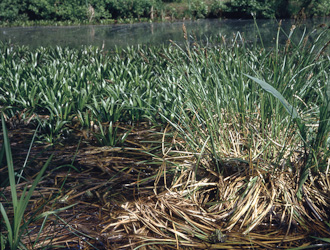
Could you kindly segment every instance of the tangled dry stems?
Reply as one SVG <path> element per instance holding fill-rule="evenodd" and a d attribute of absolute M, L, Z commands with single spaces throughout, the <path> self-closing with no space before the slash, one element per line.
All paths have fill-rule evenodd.
<path fill-rule="evenodd" d="M 225 153 L 231 156 L 222 161 L 223 174 L 219 175 L 210 155 L 185 151 L 181 148 L 184 142 L 176 135 L 169 139 L 164 133 L 172 129 L 168 127 L 162 135 L 154 130 L 147 131 L 142 125 L 141 132 L 133 131 L 128 141 L 135 142 L 134 147 L 97 147 L 83 144 L 76 154 L 75 163 L 84 169 L 81 173 L 62 171 L 56 171 L 49 173 L 35 193 L 26 219 L 34 213 L 53 210 L 69 204 L 76 204 L 72 209 L 49 217 L 45 228 L 38 239 L 38 231 L 43 221 L 33 222 L 28 235 L 23 242 L 32 249 L 50 244 L 71 246 L 76 244 L 86 249 L 98 248 L 117 249 L 137 248 L 142 249 L 236 249 L 240 248 L 271 249 L 276 247 L 287 248 L 311 244 L 307 236 L 329 237 L 329 232 L 324 222 L 329 220 L 328 209 L 330 205 L 329 191 L 330 187 L 329 169 L 324 173 L 312 174 L 304 186 L 304 197 L 300 202 L 296 196 L 300 162 L 295 163 L 296 171 L 290 171 L 286 168 L 279 169 L 253 157 L 246 157 L 246 152 L 239 150 Z M 145 139 L 150 138 L 162 142 L 162 155 L 154 155 L 147 151 L 147 143 L 139 143 L 135 138 L 142 134 Z M 68 146 L 63 150 L 58 150 L 58 160 L 53 164 L 62 164 L 71 160 L 74 146 Z M 233 132 L 233 145 L 243 144 L 243 135 Z M 148 161 L 158 162 L 157 168 L 148 166 Z M 47 199 L 51 200 L 45 207 L 41 206 Z M 24 182 L 17 188 L 23 188 Z M 3 192 L 9 195 L 9 189 Z M 197 160 L 200 165 L 196 168 Z M 17 136 L 15 140 L 21 141 Z M 37 240 L 38 244 L 32 245 Z"/>

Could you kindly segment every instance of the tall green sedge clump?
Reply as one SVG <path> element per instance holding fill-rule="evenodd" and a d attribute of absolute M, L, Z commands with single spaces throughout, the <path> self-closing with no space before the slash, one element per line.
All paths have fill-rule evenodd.
<path fill-rule="evenodd" d="M 184 26 L 184 37 L 187 41 L 185 49 L 173 43 L 173 47 L 165 53 L 172 70 L 170 82 L 179 87 L 183 96 L 180 108 L 170 114 L 176 118 L 171 123 L 181 134 L 187 143 L 187 149 L 197 152 L 199 156 L 196 166 L 196 170 L 201 159 L 206 155 L 216 168 L 219 174 L 229 170 L 222 167 L 227 160 L 240 158 L 243 163 L 249 162 L 250 154 L 253 161 L 262 154 L 267 155 L 272 149 L 266 147 L 267 142 L 263 141 L 254 143 L 255 137 L 259 135 L 253 132 L 255 126 L 254 122 L 260 117 L 258 113 L 254 111 L 259 99 L 258 92 L 255 87 L 246 83 L 241 72 L 247 72 L 255 69 L 261 64 L 255 57 L 254 52 L 246 47 L 240 32 L 229 42 L 221 36 L 222 46 L 204 47 L 195 42 L 191 43 Z M 268 55 L 265 51 L 260 54 L 260 60 L 266 60 Z M 247 57 L 253 60 L 250 65 L 245 62 Z M 161 84 L 165 84 L 168 79 L 160 78 Z"/>
<path fill-rule="evenodd" d="M 329 79 L 325 84 L 324 89 L 325 89 L 324 93 L 321 93 L 321 103 L 319 107 L 319 117 L 318 128 L 315 135 L 308 136 L 308 131 L 306 126 L 306 122 L 298 114 L 297 110 L 289 104 L 287 100 L 274 88 L 266 82 L 250 76 L 245 75 L 256 82 L 266 91 L 270 93 L 281 102 L 297 126 L 304 146 L 305 156 L 305 163 L 300 173 L 300 177 L 297 196 L 301 199 L 302 197 L 302 187 L 308 177 L 309 171 L 312 168 L 314 168 L 314 173 L 321 169 L 320 163 L 325 163 L 324 161 L 329 154 L 327 151 L 329 136 L 330 126 L 329 128 L 330 112 L 330 84 Z"/>
<path fill-rule="evenodd" d="M 266 91 L 270 93 L 281 102 L 285 109 L 291 117 L 294 122 L 297 126 L 299 132 L 304 146 L 305 156 L 305 160 L 304 165 L 300 172 L 300 176 L 297 195 L 301 200 L 303 193 L 302 189 L 303 185 L 307 179 L 311 168 L 314 168 L 314 173 L 324 168 L 323 167 L 326 159 L 329 155 L 327 149 L 329 142 L 329 135 L 330 129 L 329 125 L 330 117 L 330 81 L 328 80 L 325 84 L 323 93 L 321 93 L 321 103 L 318 109 L 319 117 L 318 128 L 315 135 L 308 136 L 308 131 L 306 125 L 308 121 L 304 121 L 298 114 L 297 110 L 292 106 L 288 102 L 278 91 L 269 84 L 259 79 L 246 75 L 248 77 L 257 83 Z M 321 162 L 322 166 L 319 166 Z"/>
<path fill-rule="evenodd" d="M 293 53 L 299 53 L 304 54 L 302 65 L 305 59 L 308 62 L 300 71 L 291 78 L 289 82 L 294 82 L 297 75 L 309 72 L 308 78 L 306 80 L 307 84 L 301 85 L 303 91 L 296 90 L 292 95 L 301 100 L 307 100 L 304 102 L 308 103 L 308 93 L 312 93 L 307 89 L 314 89 L 315 87 L 309 83 L 310 79 L 317 72 L 319 79 L 320 88 L 313 95 L 318 100 L 311 105 L 315 106 L 310 110 L 304 112 L 307 113 L 318 113 L 316 125 L 317 131 L 307 127 L 307 124 L 315 124 L 315 119 L 305 119 L 300 116 L 296 108 L 292 106 L 289 102 L 281 93 L 268 83 L 264 81 L 246 74 L 246 76 L 260 85 L 263 90 L 272 94 L 283 106 L 292 120 L 297 126 L 304 150 L 304 164 L 300 171 L 300 174 L 297 193 L 298 198 L 302 200 L 303 192 L 303 185 L 307 179 L 311 170 L 314 174 L 321 170 L 325 170 L 324 166 L 326 166 L 329 155 L 328 147 L 330 135 L 330 87 L 329 72 L 318 61 L 320 56 L 327 48 L 329 42 L 320 48 L 318 53 L 314 45 L 308 55 L 305 55 L 304 47 L 302 51 L 298 50 L 305 46 L 302 38 Z M 278 66 L 279 61 L 279 34 L 280 28 L 278 31 L 275 52 L 276 63 L 274 67 L 274 83 L 278 86 L 286 84 L 282 83 L 286 61 L 290 62 L 290 58 L 287 54 L 294 28 L 290 32 L 284 53 L 284 58 L 282 65 Z M 315 40 L 317 42 L 325 34 L 321 33 Z M 326 62 L 329 59 L 323 58 L 322 60 Z M 282 89 L 283 92 L 288 89 Z"/>
<path fill-rule="evenodd" d="M 207 156 L 216 167 L 219 174 L 226 171 L 225 165 L 228 160 L 238 160 L 242 163 L 242 167 L 247 164 L 251 167 L 261 161 L 269 163 L 273 166 L 273 171 L 284 164 L 291 168 L 289 163 L 296 151 L 300 153 L 299 138 L 303 143 L 304 165 L 300 171 L 298 194 L 301 198 L 302 186 L 308 176 L 308 172 L 312 169 L 316 172 L 321 169 L 329 155 L 326 149 L 329 130 L 329 87 L 328 72 L 326 68 L 329 63 L 328 59 L 319 57 L 326 48 L 321 46 L 320 51 L 316 51 L 324 36 L 323 32 L 315 39 L 315 43 L 309 49 L 305 35 L 297 42 L 292 39 L 294 26 L 291 30 L 286 45 L 279 44 L 279 39 L 281 27 L 279 26 L 276 45 L 273 50 L 257 47 L 248 48 L 238 32 L 230 45 L 224 38 L 221 46 L 212 48 L 202 46 L 196 43 L 191 43 L 184 27 L 184 35 L 187 41 L 185 48 L 173 43 L 173 48 L 164 53 L 172 70 L 171 82 L 180 87 L 183 97 L 182 107 L 173 113 L 176 119 L 170 122 L 181 134 L 187 143 L 187 148 L 198 153 L 196 170 L 202 158 Z M 292 132 L 292 120 L 296 123 L 300 136 L 298 139 Z M 279 102 L 264 94 L 262 89 L 266 90 L 274 95 Z M 310 125 L 312 121 L 315 125 L 315 119 L 319 119 L 317 132 Z M 262 87 L 261 89 L 251 82 L 246 80 L 246 75 Z M 262 81 L 252 75 L 262 76 L 265 80 Z M 165 82 L 165 78 L 160 78 L 161 83 Z M 320 115 L 315 118 L 315 111 Z M 303 110 L 304 116 L 299 115 Z M 284 104 L 285 110 L 280 107 Z M 311 110 L 305 109 L 312 106 Z M 272 85 L 266 83 L 272 81 Z"/>
<path fill-rule="evenodd" d="M 27 231 L 29 223 L 33 220 L 37 220 L 42 218 L 46 219 L 51 214 L 55 213 L 55 211 L 45 212 L 41 214 L 26 221 L 24 218 L 24 214 L 33 193 L 36 187 L 40 181 L 52 158 L 52 156 L 50 157 L 41 169 L 32 184 L 29 190 L 26 185 L 23 191 L 21 197 L 18 197 L 16 189 L 16 185 L 19 180 L 16 182 L 15 173 L 9 139 L 4 119 L 4 116 L 2 112 L 1 117 L 3 134 L 3 138 L 4 142 L 0 152 L 0 164 L 6 159 L 8 168 L 8 172 L 10 188 L 11 192 L 11 203 L 13 210 L 13 215 L 12 222 L 6 210 L 7 204 L 6 206 L 4 202 L 0 202 L 1 224 L 1 228 L 6 230 L 1 230 L 0 235 L 1 250 L 8 249 L 14 250 L 17 249 L 24 249 L 26 248 L 21 241 L 23 236 Z M 21 171 L 21 175 L 25 167 L 25 163 Z M 67 206 L 66 208 L 62 208 L 57 211 L 69 208 Z M 40 232 L 42 231 L 43 227 L 41 227 Z M 8 201 L 5 203 L 9 203 Z"/>
<path fill-rule="evenodd" d="M 50 157 L 40 171 L 29 190 L 28 191 L 26 186 L 23 191 L 22 196 L 18 198 L 16 190 L 16 185 L 15 174 L 9 139 L 5 123 L 3 114 L 1 114 L 2 125 L 4 141 L 3 146 L 1 152 L 5 151 L 5 154 L 7 161 L 9 180 L 10 185 L 11 189 L 12 204 L 14 213 L 14 217 L 12 222 L 10 222 L 3 203 L 0 203 L 0 211 L 4 221 L 4 225 L 8 232 L 5 234 L 1 231 L 1 243 L 2 249 L 6 249 L 7 246 L 11 249 L 17 249 L 23 247 L 21 241 L 21 237 L 26 231 L 28 224 L 24 221 L 23 216 L 33 192 L 40 180 L 50 162 L 52 157 Z M 2 158 L 0 160 L 2 163 Z M 3 156 L 3 154 L 0 155 Z"/>

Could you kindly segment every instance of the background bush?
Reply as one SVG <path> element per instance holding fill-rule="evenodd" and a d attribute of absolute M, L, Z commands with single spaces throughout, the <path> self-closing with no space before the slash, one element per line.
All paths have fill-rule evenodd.
<path fill-rule="evenodd" d="M 158 4 L 157 1 L 147 0 L 108 0 L 106 1 L 105 2 L 105 9 L 109 11 L 112 17 L 116 19 L 121 18 L 132 18 L 149 17 L 150 15 L 151 7 L 154 6 L 159 6 L 159 2 Z"/>
<path fill-rule="evenodd" d="M 44 20 L 65 21 L 69 20 L 74 21 L 78 20 L 87 21 L 89 18 L 88 10 L 91 5 L 94 11 L 94 16 L 92 17 L 96 20 L 114 18 L 116 19 L 121 18 L 132 18 L 149 17 L 150 15 L 151 7 L 154 6 L 154 10 L 156 13 L 158 9 L 162 8 L 162 1 L 158 0 L 2 0 L 0 4 L 0 21 L 11 22 L 21 19 L 28 20 Z"/>
<path fill-rule="evenodd" d="M 307 17 L 308 16 L 322 16 L 329 15 L 330 11 L 330 1 L 328 0 L 302 0 L 302 7 L 305 9 Z"/>
<path fill-rule="evenodd" d="M 153 6 L 153 13 L 155 17 L 164 17 L 164 14 L 173 18 L 181 18 L 185 17 L 194 18 L 220 17 L 233 18 L 252 18 L 251 13 L 255 13 L 258 18 L 282 18 L 302 16 L 304 17 L 325 16 L 330 14 L 330 0 L 236 0 L 230 0 L 226 1 L 220 0 L 0 0 L 0 23 L 8 22 L 45 20 L 46 21 L 76 21 L 78 22 L 99 21 L 103 19 L 150 18 L 151 14 L 151 9 Z M 93 13 L 91 16 L 91 9 Z"/>
<path fill-rule="evenodd" d="M 209 11 L 208 10 L 208 6 L 204 1 L 198 0 L 194 0 L 192 1 L 191 2 L 191 14 L 196 18 L 204 18 L 208 15 Z"/>
<path fill-rule="evenodd" d="M 292 0 L 253 0 L 255 1 L 247 0 L 231 0 L 224 3 L 224 12 L 226 17 L 234 17 L 238 18 L 245 17 L 251 17 L 251 13 L 255 13 L 257 17 L 262 18 L 271 18 L 275 17 L 277 18 L 294 17 L 302 14 L 306 17 L 325 16 L 330 14 L 330 0 L 298 0 L 300 1 Z"/>
<path fill-rule="evenodd" d="M 257 17 L 261 17 L 270 18 L 275 17 L 275 12 L 274 5 L 275 1 L 271 0 L 257 0 L 253 1 L 247 0 L 233 0 L 225 4 L 225 6 L 226 6 L 224 11 L 227 13 L 226 16 L 230 16 L 239 18 L 240 17 L 250 17 L 251 13 L 255 13 Z"/>
<path fill-rule="evenodd" d="M 0 20 L 12 22 L 13 21 L 21 19 L 22 20 L 26 20 L 27 18 L 27 16 L 25 15 L 23 10 L 25 9 L 23 5 L 22 7 L 22 1 L 20 0 L 2 0 L 0 3 Z"/>

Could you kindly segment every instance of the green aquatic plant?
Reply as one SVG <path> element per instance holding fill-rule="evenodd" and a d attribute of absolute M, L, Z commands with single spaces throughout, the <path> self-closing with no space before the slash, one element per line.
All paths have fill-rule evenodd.
<path fill-rule="evenodd" d="M 12 156 L 9 139 L 5 123 L 3 113 L 1 116 L 3 135 L 4 142 L 3 145 L 7 161 L 9 180 L 10 187 L 11 191 L 12 204 L 14 213 L 13 217 L 13 221 L 11 223 L 6 211 L 5 206 L 1 201 L 0 206 L 0 211 L 4 221 L 4 225 L 8 233 L 1 232 L 1 238 L 3 249 L 7 246 L 11 249 L 16 249 L 22 247 L 21 238 L 27 229 L 28 223 L 24 221 L 23 217 L 26 209 L 31 197 L 33 192 L 40 181 L 52 158 L 51 156 L 44 165 L 33 182 L 30 188 L 25 187 L 22 194 L 20 199 L 17 194 L 16 187 L 15 173 Z"/>
<path fill-rule="evenodd" d="M 105 126 L 100 123 L 98 124 L 99 132 L 93 132 L 94 136 L 96 139 L 99 145 L 104 146 L 122 146 L 129 134 L 132 129 L 120 134 L 118 132 L 118 126 L 114 125 L 112 121 L 111 121 Z"/>
<path fill-rule="evenodd" d="M 305 158 L 305 162 L 300 172 L 300 179 L 299 179 L 297 195 L 301 200 L 303 193 L 302 188 L 309 175 L 309 171 L 313 166 L 316 173 L 319 169 L 320 154 L 319 154 L 322 149 L 326 151 L 327 145 L 326 145 L 329 137 L 330 127 L 329 129 L 330 113 L 330 81 L 327 82 L 324 87 L 325 91 L 321 96 L 321 103 L 319 107 L 319 121 L 318 128 L 316 134 L 311 137 L 308 136 L 308 129 L 305 122 L 299 115 L 297 111 L 276 89 L 266 82 L 251 76 L 245 75 L 257 83 L 266 91 L 270 93 L 281 102 L 285 109 L 288 113 L 295 124 L 296 124 L 304 146 Z M 327 158 L 328 154 L 325 155 Z"/>
<path fill-rule="evenodd" d="M 20 179 L 16 180 L 17 174 L 15 172 L 9 139 L 4 117 L 2 112 L 1 117 L 3 136 L 3 144 L 0 153 L 0 164 L 6 159 L 8 170 L 8 174 L 11 196 L 11 201 L 0 202 L 1 226 L 0 238 L 1 250 L 9 249 L 13 250 L 18 249 L 26 249 L 26 246 L 22 242 L 22 238 L 28 231 L 28 227 L 31 222 L 41 219 L 46 220 L 48 216 L 71 207 L 69 206 L 52 211 L 47 211 L 40 214 L 31 216 L 27 221 L 24 218 L 28 205 L 35 190 L 51 161 L 53 156 L 49 157 L 30 186 L 29 189 L 27 184 L 19 198 L 16 186 L 19 183 Z M 21 177 L 27 162 L 27 158 L 19 174 L 20 178 Z M 10 203 L 14 214 L 12 215 L 8 213 L 10 205 Z M 38 240 L 39 236 L 43 229 L 44 222 L 41 227 L 36 241 Z"/>
<path fill-rule="evenodd" d="M 245 163 L 250 169 L 260 161 L 268 162 L 272 167 L 266 171 L 277 171 L 280 166 L 285 166 L 298 174 L 298 197 L 302 197 L 302 187 L 310 173 L 317 175 L 318 171 L 324 171 L 329 155 L 327 148 L 329 139 L 329 90 L 328 71 L 325 65 L 329 65 L 329 60 L 326 56 L 319 58 L 321 51 L 325 51 L 323 43 L 326 33 L 320 32 L 310 50 L 304 37 L 297 41 L 293 41 L 294 26 L 291 30 L 286 45 L 279 44 L 280 25 L 275 47 L 269 50 L 263 48 L 257 52 L 258 48 L 251 48 L 239 43 L 240 34 L 238 34 L 229 48 L 224 45 L 217 50 L 194 43 L 192 48 L 191 43 L 183 47 L 173 43 L 174 50 L 165 54 L 173 70 L 171 81 L 179 86 L 184 94 L 184 104 L 176 111 L 172 113 L 174 120 L 168 119 L 168 114 L 162 113 L 163 117 L 175 128 L 186 142 L 187 150 L 198 154 L 196 158 L 195 173 L 200 166 L 208 168 L 213 164 L 219 174 L 232 171 L 224 167 L 229 159 L 239 159 L 242 163 L 242 170 Z M 294 153 L 298 152 L 304 156 L 299 158 L 299 162 L 291 163 L 290 157 L 299 156 Z M 207 164 L 202 164 L 202 155 L 207 155 Z M 271 92 L 275 99 L 263 92 Z M 291 127 L 293 122 L 297 124 L 295 128 Z M 257 79 L 251 75 L 258 75 Z M 259 80 L 262 76 L 266 80 Z M 273 82 L 272 86 L 266 82 Z M 246 80 L 246 75 L 251 80 Z M 258 85 L 252 83 L 257 81 Z"/>

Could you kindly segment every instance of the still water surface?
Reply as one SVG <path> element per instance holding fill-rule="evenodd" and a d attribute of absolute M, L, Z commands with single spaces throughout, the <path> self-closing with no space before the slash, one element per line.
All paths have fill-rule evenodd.
<path fill-rule="evenodd" d="M 215 19 L 209 20 L 204 20 L 167 23 L 144 23 L 128 24 L 106 25 L 74 26 L 59 27 L 55 26 L 37 27 L 24 27 L 0 28 L 0 40 L 6 42 L 10 42 L 14 44 L 25 45 L 34 48 L 41 46 L 57 46 L 80 47 L 84 45 L 91 45 L 112 49 L 116 47 L 123 47 L 141 45 L 155 45 L 168 44 L 170 39 L 180 44 L 184 41 L 182 27 L 185 24 L 189 37 L 194 37 L 198 40 L 208 41 L 209 37 L 219 37 L 223 36 L 230 40 L 234 34 L 240 34 L 248 43 L 253 44 L 261 40 L 257 33 L 259 28 L 261 36 L 265 46 L 274 46 L 274 42 L 279 24 L 277 20 L 258 20 L 258 28 L 253 20 L 223 20 Z M 288 34 L 292 25 L 296 25 L 295 36 L 297 40 L 301 38 L 305 29 L 308 34 L 314 30 L 315 37 L 322 26 L 330 27 L 330 18 L 315 19 L 307 20 L 302 24 L 298 25 L 292 20 L 282 20 L 281 29 Z M 286 42 L 286 37 L 282 31 L 280 38 L 281 42 Z"/>

